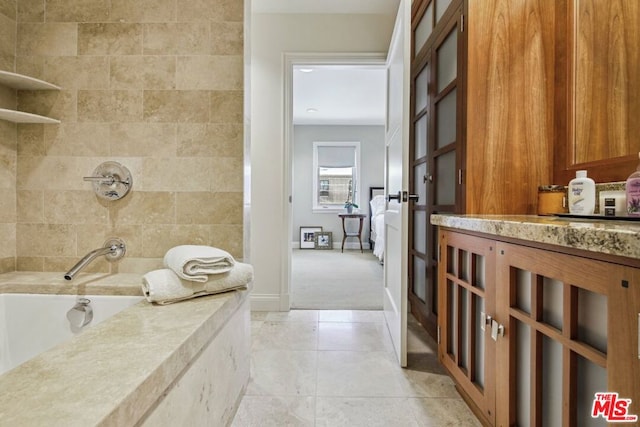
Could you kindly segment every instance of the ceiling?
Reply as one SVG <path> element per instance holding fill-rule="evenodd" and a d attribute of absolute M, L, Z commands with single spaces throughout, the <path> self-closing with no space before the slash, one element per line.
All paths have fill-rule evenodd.
<path fill-rule="evenodd" d="M 294 66 L 293 85 L 293 124 L 341 125 L 385 125 L 386 88 L 386 72 L 384 67 L 334 65 Z M 382 14 L 395 17 L 400 0 L 252 0 L 252 13 L 295 14 Z M 313 70 L 310 72 L 301 72 L 300 68 Z"/>
<path fill-rule="evenodd" d="M 343 125 L 384 125 L 385 121 L 386 89 L 386 71 L 384 67 L 360 66 L 315 65 L 317 66 L 294 66 L 293 77 L 293 124 L 298 125 L 304 124 Z"/>

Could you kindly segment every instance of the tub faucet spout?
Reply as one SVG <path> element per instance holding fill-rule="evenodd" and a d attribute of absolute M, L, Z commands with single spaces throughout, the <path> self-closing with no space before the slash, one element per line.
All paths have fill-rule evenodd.
<path fill-rule="evenodd" d="M 110 262 L 114 262 L 120 259 L 125 255 L 126 247 L 124 241 L 118 238 L 113 238 L 106 241 L 103 247 L 94 250 L 88 253 L 65 274 L 64 278 L 69 281 L 73 279 L 77 273 L 78 273 L 95 259 L 98 257 L 103 256 Z"/>

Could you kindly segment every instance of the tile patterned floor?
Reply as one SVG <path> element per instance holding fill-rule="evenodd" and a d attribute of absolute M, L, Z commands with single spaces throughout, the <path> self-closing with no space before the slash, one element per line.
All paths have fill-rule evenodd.
<path fill-rule="evenodd" d="M 234 427 L 265 426 L 351 426 L 425 426 L 477 426 L 481 425 L 457 393 L 452 382 L 438 362 L 434 343 L 415 321 L 409 323 L 409 366 L 404 370 L 397 365 L 381 311 L 319 310 L 294 310 L 287 312 L 252 313 L 252 343 L 251 379 L 232 425 Z"/>

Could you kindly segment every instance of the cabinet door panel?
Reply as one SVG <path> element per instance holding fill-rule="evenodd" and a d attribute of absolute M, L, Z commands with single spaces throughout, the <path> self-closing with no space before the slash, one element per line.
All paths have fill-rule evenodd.
<path fill-rule="evenodd" d="M 640 375 L 640 360 L 630 358 L 629 342 L 637 342 L 637 329 L 632 330 L 627 326 L 637 318 L 640 307 L 639 282 L 630 285 L 638 271 L 623 266 L 561 253 L 497 242 L 497 259 L 496 320 L 506 326 L 504 337 L 499 338 L 496 345 L 496 364 L 502 368 L 497 373 L 496 400 L 508 403 L 497 407 L 497 424 L 527 426 L 579 426 L 602 425 L 603 419 L 591 419 L 591 411 L 596 391 L 618 392 L 621 398 L 640 399 L 638 381 L 629 381 L 630 374 Z"/>
<path fill-rule="evenodd" d="M 495 344 L 491 337 L 491 327 L 485 327 L 484 319 L 488 316 L 495 316 L 494 292 L 495 278 L 495 260 L 494 241 L 440 230 L 439 234 L 440 250 L 442 257 L 440 261 L 439 278 L 440 289 L 438 303 L 438 326 L 440 330 L 439 358 L 459 386 L 476 404 L 487 422 L 493 423 L 495 419 Z"/>
<path fill-rule="evenodd" d="M 411 141 L 412 164 L 410 192 L 420 196 L 418 203 L 410 203 L 411 212 L 422 211 L 425 224 L 417 224 L 418 215 L 411 216 L 415 221 L 409 225 L 418 229 L 418 233 L 409 232 L 416 240 L 410 242 L 411 257 L 409 271 L 414 273 L 409 278 L 411 312 L 435 339 L 436 332 L 438 291 L 437 287 L 438 267 L 436 250 L 438 241 L 437 230 L 428 224 L 431 213 L 462 212 L 462 183 L 459 178 L 463 161 L 463 125 L 464 109 L 462 98 L 464 91 L 464 59 L 466 52 L 466 33 L 461 32 L 463 2 L 458 0 L 419 0 L 414 3 L 414 57 L 412 62 Z M 422 265 L 426 271 L 420 272 L 415 269 Z M 426 252 L 421 239 L 426 238 Z"/>

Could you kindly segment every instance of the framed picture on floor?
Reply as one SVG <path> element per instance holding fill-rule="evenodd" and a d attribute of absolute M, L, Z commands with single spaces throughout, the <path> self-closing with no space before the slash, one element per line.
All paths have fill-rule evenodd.
<path fill-rule="evenodd" d="M 315 249 L 332 249 L 332 232 L 319 232 L 315 234 Z"/>
<path fill-rule="evenodd" d="M 300 249 L 315 249 L 315 233 L 322 232 L 323 228 L 320 226 L 301 226 L 300 229 Z"/>

